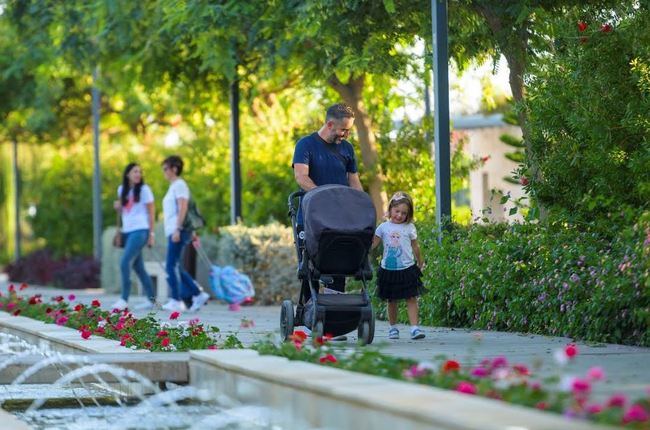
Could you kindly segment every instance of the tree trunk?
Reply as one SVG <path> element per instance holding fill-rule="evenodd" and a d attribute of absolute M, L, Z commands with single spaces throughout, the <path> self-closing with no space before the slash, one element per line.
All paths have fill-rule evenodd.
<path fill-rule="evenodd" d="M 504 23 L 502 18 L 489 8 L 477 7 L 478 11 L 486 20 L 496 42 L 507 61 L 509 69 L 509 83 L 515 103 L 521 104 L 525 98 L 524 74 L 527 60 L 528 40 L 528 20 L 516 25 L 517 30 L 513 32 L 512 26 Z M 525 109 L 518 109 L 517 117 L 525 146 L 526 156 L 532 177 L 539 181 L 541 177 L 537 155 L 531 147 L 530 132 L 528 125 Z M 536 201 L 539 211 L 539 216 L 541 220 L 546 218 L 548 212 L 542 201 Z"/>
<path fill-rule="evenodd" d="M 364 84 L 364 74 L 356 77 L 351 76 L 346 83 L 341 82 L 334 74 L 328 80 L 329 85 L 340 95 L 344 102 L 350 106 L 354 112 L 355 116 L 355 124 L 358 135 L 358 139 L 363 163 L 367 177 L 368 191 L 374 204 L 377 215 L 377 219 L 382 219 L 386 209 L 387 199 L 386 194 L 383 188 L 384 178 L 382 170 L 378 160 L 377 146 L 375 136 L 372 130 L 372 122 L 363 103 L 362 96 Z"/>

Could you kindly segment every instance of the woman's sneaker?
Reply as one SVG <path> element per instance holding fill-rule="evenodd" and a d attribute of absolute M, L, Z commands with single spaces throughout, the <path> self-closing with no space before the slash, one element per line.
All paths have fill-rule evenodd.
<path fill-rule="evenodd" d="M 134 305 L 134 310 L 151 310 L 155 308 L 156 304 L 150 300 L 147 299 L 146 301 L 135 306 Z"/>
<path fill-rule="evenodd" d="M 209 293 L 202 292 L 201 293 L 197 295 L 192 297 L 192 304 L 189 310 L 193 312 L 197 311 L 207 302 L 210 297 Z"/>
<path fill-rule="evenodd" d="M 166 304 L 162 306 L 162 309 L 170 311 L 176 311 L 181 312 L 186 310 L 187 309 L 184 303 L 181 301 L 173 299 L 170 299 Z"/>
<path fill-rule="evenodd" d="M 388 336 L 389 339 L 399 339 L 399 330 L 396 328 L 394 327 L 389 329 Z"/>
<path fill-rule="evenodd" d="M 417 340 L 425 338 L 425 334 L 420 328 L 416 328 L 412 330 L 411 331 L 411 339 L 413 340 Z"/>
<path fill-rule="evenodd" d="M 121 298 L 113 304 L 110 309 L 112 310 L 116 309 L 120 311 L 121 311 L 127 308 L 128 307 L 128 303 L 124 300 Z"/>

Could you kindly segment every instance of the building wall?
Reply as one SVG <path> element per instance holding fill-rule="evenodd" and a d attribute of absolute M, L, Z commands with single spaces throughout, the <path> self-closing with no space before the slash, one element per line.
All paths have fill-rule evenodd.
<path fill-rule="evenodd" d="M 462 130 L 469 140 L 465 148 L 470 156 L 480 158 L 489 156 L 488 160 L 480 167 L 470 173 L 470 204 L 474 222 L 481 222 L 484 217 L 493 222 L 516 222 L 524 220 L 519 211 L 513 215 L 508 214 L 509 210 L 515 205 L 509 201 L 504 205 L 500 204 L 502 194 L 510 193 L 511 199 L 516 199 L 525 195 L 522 185 L 510 183 L 502 178 L 509 176 L 518 164 L 506 158 L 505 153 L 512 152 L 516 149 L 500 141 L 500 136 L 507 133 L 517 137 L 521 137 L 521 131 L 519 127 L 508 125 L 495 126 L 466 129 Z"/>

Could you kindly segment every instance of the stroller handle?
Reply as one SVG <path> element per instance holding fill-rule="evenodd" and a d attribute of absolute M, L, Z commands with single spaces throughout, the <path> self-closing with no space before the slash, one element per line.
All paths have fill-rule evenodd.
<path fill-rule="evenodd" d="M 294 201 L 299 198 L 305 195 L 307 193 L 301 189 L 290 194 L 288 198 L 288 205 L 290 212 L 295 212 L 296 210 L 296 206 L 294 205 Z"/>

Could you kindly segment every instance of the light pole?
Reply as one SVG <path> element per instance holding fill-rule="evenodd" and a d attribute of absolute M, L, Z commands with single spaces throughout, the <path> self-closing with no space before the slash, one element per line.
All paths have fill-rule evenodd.
<path fill-rule="evenodd" d="M 93 235 L 94 257 L 97 261 L 101 260 L 102 252 L 101 238 L 102 228 L 101 198 L 101 182 L 99 132 L 100 108 L 100 92 L 97 86 L 98 74 L 98 67 L 94 67 L 92 74 L 92 87 L 91 91 L 92 99 L 92 120 L 93 136 L 94 158 L 93 181 Z"/>
<path fill-rule="evenodd" d="M 231 224 L 236 224 L 241 218 L 241 183 L 240 160 L 240 139 L 239 116 L 239 82 L 236 69 L 234 79 L 230 85 L 230 108 L 231 112 L 230 125 L 231 170 L 230 175 L 231 195 Z"/>
<path fill-rule="evenodd" d="M 434 122 L 436 194 L 436 220 L 441 234 L 445 224 L 451 221 L 451 196 L 450 173 L 450 137 L 449 104 L 448 55 L 448 41 L 447 0 L 432 0 L 433 63 L 434 69 Z"/>

